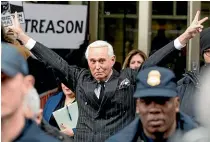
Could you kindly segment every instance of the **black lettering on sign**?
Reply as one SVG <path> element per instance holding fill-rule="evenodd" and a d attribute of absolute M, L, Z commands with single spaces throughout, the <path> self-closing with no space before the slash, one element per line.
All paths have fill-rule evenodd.
<path fill-rule="evenodd" d="M 50 29 L 54 34 L 55 32 L 54 26 L 52 20 L 50 20 L 46 30 L 45 33 L 49 33 L 48 32 Z"/>
<path fill-rule="evenodd" d="M 79 29 L 79 33 L 82 33 L 83 27 L 83 21 L 80 21 L 80 24 L 79 21 L 76 21 L 75 30 L 75 32 L 76 34 Z"/>
<path fill-rule="evenodd" d="M 25 21 L 21 18 L 20 20 L 19 18 L 19 22 L 21 22 L 21 23 Z"/>
<path fill-rule="evenodd" d="M 29 19 L 25 19 L 25 32 L 28 32 L 28 28 L 29 22 L 32 20 Z"/>
<path fill-rule="evenodd" d="M 64 32 L 64 27 L 62 26 L 64 23 L 64 21 L 63 20 L 59 20 L 57 23 L 58 27 L 62 28 L 61 29 L 61 31 L 56 30 L 58 31 L 55 32 L 59 33 L 59 34 Z M 62 24 L 62 25 L 61 26 L 61 24 Z"/>
<path fill-rule="evenodd" d="M 83 33 L 83 31 L 84 21 L 68 21 L 60 20 L 53 22 L 53 20 L 49 20 L 49 21 L 44 19 L 40 19 L 39 21 L 35 19 L 25 19 L 25 32 L 38 33 L 42 34 L 43 33 L 53 33 L 57 34 L 68 33 L 68 34 L 73 33 L 71 34 L 78 33 Z M 23 20 L 22 17 L 21 20 Z M 3 17 L 2 19 L 4 19 Z"/>
<path fill-rule="evenodd" d="M 3 23 L 1 24 L 6 25 L 12 25 L 12 21 L 10 20 L 5 20 L 1 22 Z"/>
<path fill-rule="evenodd" d="M 18 13 L 18 18 L 22 18 L 23 17 L 21 12 L 19 15 Z"/>
<path fill-rule="evenodd" d="M 68 21 L 66 24 L 66 29 L 67 33 L 71 33 L 73 30 L 74 29 L 74 25 L 72 21 Z M 69 24 L 70 24 L 70 25 L 69 26 Z M 70 30 L 69 31 L 69 29 L 70 29 Z"/>
<path fill-rule="evenodd" d="M 37 28 L 38 22 L 37 20 L 32 20 L 31 29 L 32 34 L 34 29 L 35 30 L 37 34 L 38 32 Z"/>
<path fill-rule="evenodd" d="M 44 33 L 43 27 L 44 27 L 43 23 L 47 20 L 40 20 L 39 33 Z"/>

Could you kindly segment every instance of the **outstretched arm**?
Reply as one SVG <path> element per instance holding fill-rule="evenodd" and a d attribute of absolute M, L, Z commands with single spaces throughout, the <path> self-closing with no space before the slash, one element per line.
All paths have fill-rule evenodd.
<path fill-rule="evenodd" d="M 19 40 L 22 41 L 26 48 L 28 48 L 36 57 L 38 59 L 43 62 L 46 66 L 50 66 L 58 73 L 56 74 L 63 83 L 74 91 L 75 91 L 75 89 L 77 82 L 81 69 L 75 66 L 69 66 L 67 62 L 64 60 L 57 54 L 48 48 L 41 44 L 42 43 L 37 42 L 24 33 L 17 18 L 17 13 L 15 13 L 15 17 L 16 18 L 12 19 L 13 25 L 9 27 L 16 35 Z"/>
<path fill-rule="evenodd" d="M 174 51 L 178 49 L 179 50 L 186 46 L 186 45 L 190 39 L 194 38 L 197 34 L 201 32 L 203 28 L 202 24 L 207 20 L 208 20 L 208 17 L 202 18 L 204 19 L 199 20 L 200 12 L 201 11 L 197 11 L 196 15 L 193 21 L 190 26 L 186 29 L 186 31 L 173 41 L 163 47 L 157 51 L 145 61 L 146 62 L 142 65 L 142 69 L 156 65 L 158 65 L 162 60 L 168 56 Z"/>

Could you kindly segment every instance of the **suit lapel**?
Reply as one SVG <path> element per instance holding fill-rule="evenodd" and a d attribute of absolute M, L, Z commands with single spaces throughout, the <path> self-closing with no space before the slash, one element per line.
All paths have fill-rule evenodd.
<path fill-rule="evenodd" d="M 113 68 L 113 73 L 108 82 L 105 83 L 105 90 L 104 95 L 102 99 L 102 101 L 100 105 L 99 111 L 102 109 L 106 102 L 108 98 L 110 98 L 114 95 L 117 88 L 119 77 L 119 73 L 115 70 Z"/>
<path fill-rule="evenodd" d="M 100 105 L 100 104 L 97 97 L 96 96 L 95 92 L 93 91 L 95 90 L 97 86 L 97 82 L 95 80 L 90 82 L 86 82 L 82 83 L 84 84 L 85 93 L 87 97 L 90 102 L 88 103 L 92 104 L 95 109 L 98 109 Z"/>

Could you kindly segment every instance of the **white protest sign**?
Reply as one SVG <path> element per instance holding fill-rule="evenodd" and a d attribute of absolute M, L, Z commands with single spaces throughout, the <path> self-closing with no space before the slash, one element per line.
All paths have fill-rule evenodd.
<path fill-rule="evenodd" d="M 82 5 L 68 5 L 46 4 L 33 4 L 23 3 L 25 18 L 25 24 L 22 25 L 25 30 L 26 33 L 35 40 L 45 45 L 50 48 L 63 49 L 78 49 L 80 45 L 84 42 L 86 30 L 87 7 L 88 6 Z"/>
<path fill-rule="evenodd" d="M 12 25 L 11 16 L 14 16 L 15 11 L 17 11 L 18 19 L 19 17 L 19 22 L 23 24 L 25 21 L 24 16 L 23 5 L 22 1 L 1 1 L 1 21 L 4 27 L 5 26 L 10 26 Z"/>

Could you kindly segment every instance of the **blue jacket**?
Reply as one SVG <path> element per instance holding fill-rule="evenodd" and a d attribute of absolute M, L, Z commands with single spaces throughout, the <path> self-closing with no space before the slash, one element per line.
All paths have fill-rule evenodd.
<path fill-rule="evenodd" d="M 145 137 L 143 133 L 141 121 L 140 121 L 139 117 L 138 117 L 127 126 L 116 134 L 112 136 L 108 139 L 107 138 L 106 142 L 136 142 L 137 140 L 137 136 L 142 138 L 141 139 L 145 142 L 148 141 Z M 197 125 L 189 116 L 185 114 L 180 112 L 180 116 L 178 122 L 177 130 L 183 130 L 181 131 L 186 132 L 197 127 Z M 139 130 L 142 130 L 142 132 L 139 132 Z M 140 129 L 138 128 L 141 127 Z"/>
<path fill-rule="evenodd" d="M 48 99 L 45 105 L 43 112 L 43 118 L 49 123 L 51 117 L 55 109 L 61 100 L 64 94 L 62 93 L 64 92 L 59 92 L 59 93 L 48 98 Z M 76 129 L 74 128 L 72 128 L 72 129 L 75 135 L 76 132 Z"/>
<path fill-rule="evenodd" d="M 21 133 L 14 141 L 15 142 L 59 142 L 58 140 L 53 137 L 52 137 L 48 135 L 39 128 L 34 121 L 30 120 L 27 119 L 25 124 L 24 128 Z"/>
<path fill-rule="evenodd" d="M 48 98 L 48 99 L 45 105 L 43 112 L 43 116 L 46 121 L 49 122 L 50 119 L 55 109 L 61 100 L 63 95 L 64 95 L 63 92 L 59 92 L 59 93 Z"/>

